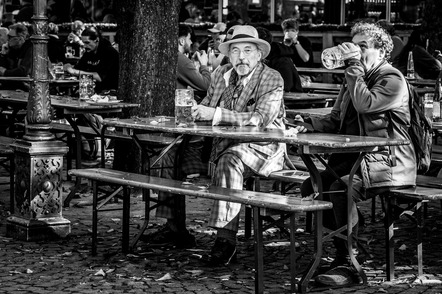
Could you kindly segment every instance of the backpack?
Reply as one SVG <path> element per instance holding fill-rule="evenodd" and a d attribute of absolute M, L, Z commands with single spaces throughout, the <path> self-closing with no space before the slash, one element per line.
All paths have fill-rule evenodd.
<path fill-rule="evenodd" d="M 430 119 L 425 116 L 424 107 L 424 100 L 423 98 L 412 85 L 410 85 L 407 80 L 407 85 L 409 92 L 410 125 L 408 131 L 411 138 L 411 142 L 414 147 L 416 158 L 417 174 L 425 174 L 429 169 L 431 161 L 432 143 L 432 128 Z"/>

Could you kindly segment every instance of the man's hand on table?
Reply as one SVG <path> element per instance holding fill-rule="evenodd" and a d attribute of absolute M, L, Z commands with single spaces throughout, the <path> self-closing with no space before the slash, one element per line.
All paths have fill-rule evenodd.
<path fill-rule="evenodd" d="M 209 121 L 213 120 L 214 115 L 215 111 L 215 108 L 202 105 L 194 105 L 196 106 L 192 106 L 192 116 L 196 119 L 194 120 L 203 121 Z"/>
<path fill-rule="evenodd" d="M 303 117 L 301 115 L 297 114 L 294 119 L 292 124 L 287 121 L 286 120 L 286 124 L 290 127 L 289 128 L 286 132 L 286 136 L 294 135 L 298 133 L 304 133 L 308 131 L 308 128 L 305 126 Z"/>
<path fill-rule="evenodd" d="M 74 70 L 71 64 L 68 63 L 63 65 L 64 71 L 72 75 L 73 75 Z"/>

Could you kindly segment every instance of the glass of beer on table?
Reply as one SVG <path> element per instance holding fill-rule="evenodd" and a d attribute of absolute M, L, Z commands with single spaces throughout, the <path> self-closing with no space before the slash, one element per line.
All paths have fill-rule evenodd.
<path fill-rule="evenodd" d="M 194 98 L 194 93 L 192 89 L 176 89 L 175 94 L 175 119 L 176 125 L 180 126 L 184 126 L 184 125 L 188 126 L 194 124 L 194 119 L 192 116 L 192 109 L 191 111 L 192 106 L 197 104 Z"/>

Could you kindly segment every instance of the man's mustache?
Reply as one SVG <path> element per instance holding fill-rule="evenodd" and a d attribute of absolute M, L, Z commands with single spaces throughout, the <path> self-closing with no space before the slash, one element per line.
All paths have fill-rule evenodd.
<path fill-rule="evenodd" d="M 236 64 L 236 66 L 245 65 L 249 66 L 249 64 L 244 62 L 240 62 Z"/>

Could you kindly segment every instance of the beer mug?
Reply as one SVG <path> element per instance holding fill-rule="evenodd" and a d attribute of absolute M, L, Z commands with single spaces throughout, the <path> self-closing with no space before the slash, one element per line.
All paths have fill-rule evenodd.
<path fill-rule="evenodd" d="M 192 115 L 191 107 L 197 104 L 194 98 L 194 93 L 192 89 L 176 89 L 175 94 L 175 121 L 176 125 L 194 125 L 194 119 Z"/>
<path fill-rule="evenodd" d="M 321 58 L 323 66 L 327 69 L 334 69 L 345 66 L 345 60 L 359 56 L 360 56 L 360 52 L 353 52 L 350 54 L 344 54 L 344 53 L 338 46 L 334 46 L 334 47 L 324 49 L 321 55 Z"/>
<path fill-rule="evenodd" d="M 79 95 L 80 100 L 88 100 L 95 93 L 94 89 L 95 87 L 95 83 L 93 77 L 93 75 L 87 74 L 83 74 L 80 76 L 79 85 Z"/>
<path fill-rule="evenodd" d="M 284 45 L 289 46 L 291 46 L 293 43 L 293 39 L 296 39 L 297 37 L 297 33 L 292 31 L 287 31 L 285 32 L 284 33 L 284 37 L 283 41 Z"/>

